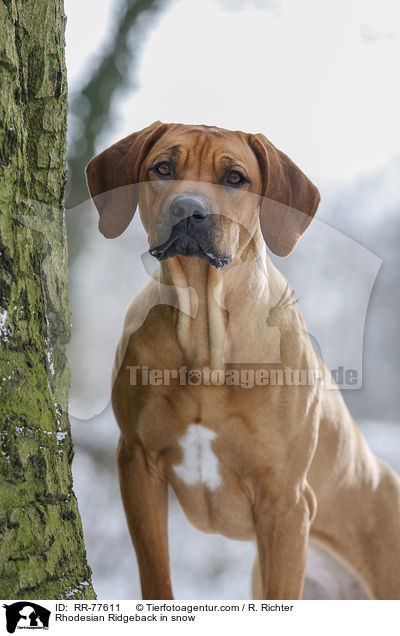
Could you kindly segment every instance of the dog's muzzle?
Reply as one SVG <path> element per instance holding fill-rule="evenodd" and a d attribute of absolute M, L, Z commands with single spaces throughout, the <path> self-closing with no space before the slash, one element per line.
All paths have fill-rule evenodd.
<path fill-rule="evenodd" d="M 168 211 L 168 218 L 171 229 L 169 238 L 162 244 L 150 248 L 150 253 L 160 261 L 179 255 L 188 256 L 197 256 L 205 260 L 218 269 L 222 269 L 233 260 L 230 255 L 221 254 L 215 244 L 215 237 L 221 230 L 221 220 L 218 215 L 210 214 L 208 202 L 201 195 L 184 193 L 171 200 Z"/>

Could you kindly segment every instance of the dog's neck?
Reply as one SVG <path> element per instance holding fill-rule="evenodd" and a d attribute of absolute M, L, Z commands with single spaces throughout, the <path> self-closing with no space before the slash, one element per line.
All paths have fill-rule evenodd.
<path fill-rule="evenodd" d="M 244 363 L 259 362 L 260 353 L 262 349 L 264 358 L 270 356 L 276 357 L 276 333 L 272 333 L 266 324 L 270 308 L 277 304 L 277 285 L 269 285 L 269 277 L 277 272 L 267 256 L 264 243 L 257 236 L 246 248 L 236 255 L 231 264 L 220 271 L 205 261 L 197 257 L 175 257 L 162 262 L 160 282 L 166 285 L 175 287 L 177 312 L 175 313 L 177 338 L 189 365 L 223 369 L 228 363 Z M 249 302 L 258 309 L 249 317 L 248 308 Z M 265 335 L 260 338 L 260 332 Z"/>

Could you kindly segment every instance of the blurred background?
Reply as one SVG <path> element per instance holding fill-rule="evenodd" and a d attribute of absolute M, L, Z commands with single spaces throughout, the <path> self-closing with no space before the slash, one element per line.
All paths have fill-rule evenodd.
<path fill-rule="evenodd" d="M 156 121 L 206 124 L 264 134 L 295 161 L 320 189 L 322 201 L 316 218 L 291 257 L 273 260 L 294 288 L 309 331 L 329 368 L 357 369 L 359 383 L 342 391 L 347 403 L 375 452 L 400 471 L 400 393 L 398 389 L 399 352 L 400 190 L 400 86 L 397 80 L 400 45 L 399 4 L 394 0 L 325 0 L 185 0 L 65 0 L 69 105 L 68 178 L 66 203 L 70 262 L 70 298 L 73 333 L 68 353 L 72 374 L 70 413 L 76 452 L 73 469 L 95 589 L 100 599 L 120 599 L 141 597 L 135 557 L 125 525 L 113 461 L 118 429 L 109 405 L 111 367 L 127 304 L 147 279 L 146 238 L 137 216 L 123 236 L 108 242 L 97 231 L 97 213 L 88 198 L 83 169 L 91 157 L 119 139 Z M 170 545 L 175 598 L 248 598 L 254 546 L 198 533 L 188 524 L 171 496 Z M 338 598 L 340 593 L 334 572 L 324 566 L 319 554 L 310 555 L 305 595 Z"/>

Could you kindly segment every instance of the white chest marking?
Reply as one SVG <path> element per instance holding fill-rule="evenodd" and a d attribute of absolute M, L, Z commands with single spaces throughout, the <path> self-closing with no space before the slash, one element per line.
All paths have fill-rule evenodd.
<path fill-rule="evenodd" d="M 190 424 L 185 435 L 179 440 L 183 453 L 183 459 L 182 463 L 174 468 L 176 475 L 188 485 L 193 485 L 200 482 L 204 483 L 210 490 L 214 490 L 221 484 L 221 478 L 218 469 L 218 460 L 211 448 L 211 442 L 216 437 L 216 433 L 198 424 Z"/>

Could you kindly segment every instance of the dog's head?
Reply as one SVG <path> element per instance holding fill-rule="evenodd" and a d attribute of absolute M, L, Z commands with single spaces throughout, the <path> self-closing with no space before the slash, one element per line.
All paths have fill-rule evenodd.
<path fill-rule="evenodd" d="M 100 214 L 99 226 L 102 233 L 110 238 L 120 235 L 128 225 L 138 205 L 143 223 L 148 235 L 150 252 L 160 260 L 179 255 L 201 257 L 219 269 L 230 263 L 236 252 L 254 236 L 260 228 L 267 244 L 274 253 L 284 256 L 290 253 L 315 214 L 320 199 L 318 191 L 312 183 L 288 157 L 274 147 L 264 136 L 234 132 L 206 126 L 156 123 L 118 142 L 92 159 L 86 169 L 88 186 Z"/>

